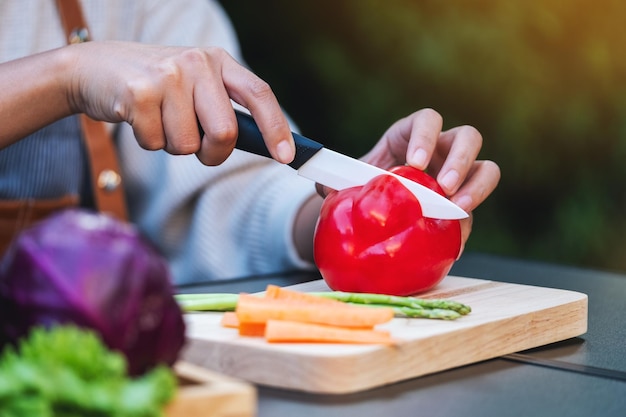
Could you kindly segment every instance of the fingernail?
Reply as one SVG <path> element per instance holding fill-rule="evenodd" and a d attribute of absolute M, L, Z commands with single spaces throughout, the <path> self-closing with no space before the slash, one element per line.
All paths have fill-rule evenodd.
<path fill-rule="evenodd" d="M 418 148 L 413 154 L 411 160 L 410 162 L 409 160 L 410 165 L 414 166 L 418 168 L 424 168 L 426 167 L 427 159 L 428 156 L 426 151 L 422 148 Z"/>
<path fill-rule="evenodd" d="M 445 174 L 440 183 L 443 187 L 445 189 L 448 191 L 452 191 L 455 187 L 457 184 L 459 179 L 459 175 L 457 171 L 455 170 L 450 170 L 449 172 Z"/>
<path fill-rule="evenodd" d="M 287 163 L 291 162 L 294 158 L 294 151 L 292 146 L 290 142 L 286 140 L 277 143 L 276 150 L 279 161 L 283 163 Z"/>

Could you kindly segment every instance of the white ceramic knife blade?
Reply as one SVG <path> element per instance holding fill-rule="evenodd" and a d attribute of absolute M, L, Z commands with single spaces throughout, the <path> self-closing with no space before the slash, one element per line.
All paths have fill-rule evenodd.
<path fill-rule="evenodd" d="M 298 174 L 311 180 L 336 190 L 363 185 L 378 175 L 391 175 L 395 177 L 416 196 L 422 208 L 422 212 L 425 217 L 441 219 L 461 219 L 469 217 L 467 213 L 447 198 L 428 188 L 418 183 L 393 173 L 323 147 L 322 144 L 292 132 L 296 145 L 296 155 L 294 161 L 288 165 L 297 170 Z M 260 131 L 253 118 L 246 113 L 236 110 L 239 134 L 235 148 L 271 158 Z M 200 130 L 202 136 L 202 129 L 199 125 Z"/>
<path fill-rule="evenodd" d="M 460 219 L 468 217 L 467 213 L 451 201 L 432 190 L 418 183 L 398 175 L 326 148 L 322 148 L 317 152 L 297 170 L 298 174 L 319 183 L 336 190 L 362 185 L 374 178 L 381 175 L 390 175 L 396 178 L 408 189 L 413 193 L 420 203 L 422 209 L 422 213 L 425 217 L 443 219 Z"/>

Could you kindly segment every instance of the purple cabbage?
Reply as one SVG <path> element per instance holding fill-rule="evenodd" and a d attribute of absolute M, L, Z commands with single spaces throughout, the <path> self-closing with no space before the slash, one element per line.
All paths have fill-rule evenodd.
<path fill-rule="evenodd" d="M 0 348 L 6 343 L 14 343 L 29 332 L 33 326 L 42 325 L 48 327 L 58 324 L 71 324 L 96 330 L 109 348 L 123 352 L 127 359 L 129 375 L 140 375 L 158 364 L 173 365 L 185 342 L 185 326 L 181 309 L 175 299 L 169 270 L 165 261 L 140 235 L 134 227 L 116 220 L 109 216 L 78 209 L 72 209 L 52 216 L 23 232 L 8 250 L 0 264 Z"/>

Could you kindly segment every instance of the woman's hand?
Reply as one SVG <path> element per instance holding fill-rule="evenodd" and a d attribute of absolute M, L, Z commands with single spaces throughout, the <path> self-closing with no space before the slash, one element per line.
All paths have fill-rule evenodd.
<path fill-rule="evenodd" d="M 463 246 L 471 233 L 472 216 L 471 212 L 483 202 L 496 187 L 500 179 L 500 169 L 493 161 L 476 159 L 482 146 L 482 135 L 472 126 L 461 126 L 442 132 L 443 121 L 441 116 L 433 109 L 422 109 L 394 123 L 384 134 L 375 147 L 361 159 L 371 164 L 387 169 L 396 165 L 407 164 L 417 168 L 427 170 L 438 182 L 452 201 L 470 214 L 469 218 L 461 221 L 462 240 Z"/>
<path fill-rule="evenodd" d="M 70 93 L 75 111 L 82 111 L 94 118 L 114 122 L 129 122 L 140 145 L 149 150 L 163 149 L 172 154 L 195 154 L 206 165 L 216 165 L 224 161 L 233 150 L 237 137 L 237 123 L 230 99 L 250 110 L 262 133 L 272 156 L 282 162 L 290 162 L 293 158 L 295 150 L 288 123 L 274 94 L 268 84 L 238 63 L 222 48 L 196 48 L 153 46 L 134 43 L 116 42 L 89 42 L 71 47 L 75 60 Z M 206 137 L 200 138 L 197 125 L 199 120 Z"/>
<path fill-rule="evenodd" d="M 206 165 L 217 165 L 227 158 L 235 146 L 237 135 L 237 124 L 231 100 L 248 109 L 259 126 L 272 157 L 283 163 L 291 162 L 296 151 L 288 123 L 274 94 L 268 84 L 238 63 L 222 48 L 194 48 L 157 46 L 125 42 L 88 42 L 57 49 L 0 64 L 0 89 L 4 92 L 0 98 L 0 125 L 4 126 L 0 134 L 0 147 L 4 147 L 57 120 L 75 113 L 85 113 L 95 119 L 110 122 L 127 122 L 131 124 L 139 144 L 149 150 L 163 149 L 172 154 L 195 154 Z M 205 133 L 204 138 L 199 137 L 198 120 Z"/>

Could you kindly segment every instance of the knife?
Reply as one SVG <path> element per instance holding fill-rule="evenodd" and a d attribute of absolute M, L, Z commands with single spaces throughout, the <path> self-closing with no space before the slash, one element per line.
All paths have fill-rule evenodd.
<path fill-rule="evenodd" d="M 469 217 L 467 213 L 448 199 L 434 191 L 414 181 L 326 148 L 322 144 L 293 132 L 296 150 L 294 160 L 288 164 L 291 168 L 295 169 L 299 175 L 336 190 L 362 185 L 380 175 L 390 175 L 396 178 L 408 189 L 413 193 L 420 203 L 422 209 L 422 213 L 425 217 L 441 219 L 461 219 Z M 260 131 L 254 119 L 250 115 L 235 109 L 239 132 L 235 148 L 245 151 L 271 158 Z M 198 123 L 202 137 L 203 131 Z"/>

